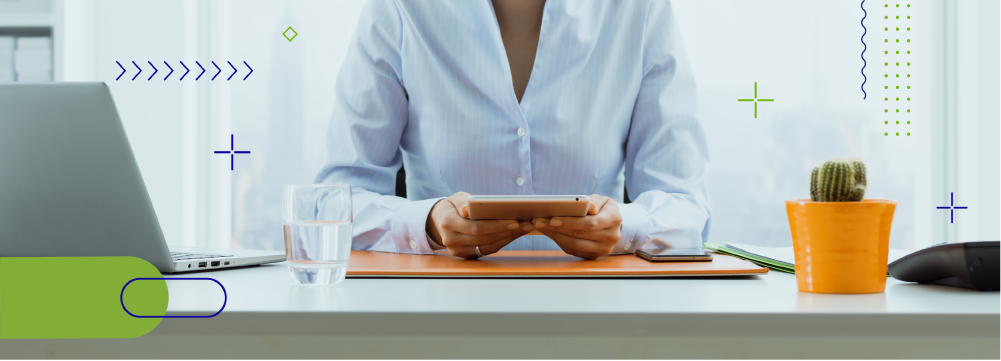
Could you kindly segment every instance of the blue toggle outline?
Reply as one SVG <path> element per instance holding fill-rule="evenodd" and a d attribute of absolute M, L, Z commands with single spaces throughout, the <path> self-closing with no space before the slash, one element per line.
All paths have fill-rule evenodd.
<path fill-rule="evenodd" d="M 224 286 L 218 281 L 212 278 L 133 278 L 124 285 L 120 294 L 120 302 L 123 308 L 123 310 L 131 316 L 137 318 L 211 318 L 221 313 L 225 308 L 228 297 Z M 125 290 L 129 284 L 138 280 L 210 280 L 218 284 L 222 289 L 224 293 L 224 302 L 222 308 L 214 314 L 207 316 L 184 315 L 174 316 L 170 316 L 166 315 L 162 316 L 137 316 L 128 311 L 124 304 L 123 296 Z"/>

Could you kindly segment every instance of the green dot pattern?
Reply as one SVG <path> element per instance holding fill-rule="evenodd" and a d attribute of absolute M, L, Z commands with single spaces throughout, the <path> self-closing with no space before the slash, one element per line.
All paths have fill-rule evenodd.
<path fill-rule="evenodd" d="M 889 56 L 892 51 L 893 56 L 888 58 L 884 63 L 886 70 L 884 74 L 884 89 L 887 93 L 883 96 L 887 106 L 892 97 L 894 102 L 899 102 L 903 99 L 908 102 L 912 101 L 911 87 L 908 83 L 912 75 L 909 67 L 903 74 L 897 73 L 891 78 L 889 72 L 890 62 L 894 66 L 896 71 L 905 70 L 898 67 L 902 66 L 911 67 L 912 63 L 909 57 L 911 50 L 906 48 L 912 43 L 909 32 L 905 34 L 909 36 L 900 36 L 902 31 L 911 32 L 912 28 L 907 20 L 911 19 L 911 15 L 907 14 L 911 8 L 911 4 L 905 3 L 884 3 L 884 31 L 886 35 L 884 39 L 884 55 Z M 883 124 L 888 127 L 911 124 L 911 120 L 906 119 L 912 114 L 912 109 L 904 108 L 905 109 L 894 108 L 892 114 L 888 106 L 884 111 L 884 116 L 891 119 L 883 119 Z M 891 133 L 898 137 L 903 133 L 907 136 L 911 136 L 911 132 L 901 132 L 900 128 L 884 130 L 884 136 L 888 137 Z M 894 31 L 896 36 L 891 43 L 889 35 L 890 30 Z M 905 104 L 893 103 L 900 106 Z"/>

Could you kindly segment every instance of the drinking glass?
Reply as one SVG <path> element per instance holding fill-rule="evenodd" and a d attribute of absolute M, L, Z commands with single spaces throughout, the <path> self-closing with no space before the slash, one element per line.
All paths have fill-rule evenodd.
<path fill-rule="evenodd" d="M 352 199 L 350 186 L 345 184 L 300 184 L 283 186 L 283 222 L 285 246 L 289 268 L 293 281 L 298 284 L 311 285 L 324 285 L 342 282 L 345 278 L 351 249 L 352 227 Z"/>

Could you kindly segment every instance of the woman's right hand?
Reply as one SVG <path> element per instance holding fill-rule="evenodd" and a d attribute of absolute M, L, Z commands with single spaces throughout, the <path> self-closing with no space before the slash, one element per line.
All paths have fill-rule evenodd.
<path fill-rule="evenodd" d="M 458 192 L 453 195 L 436 203 L 428 216 L 426 230 L 435 242 L 447 248 L 451 255 L 468 259 L 477 259 L 476 246 L 480 246 L 480 252 L 485 256 L 496 252 L 514 240 L 534 230 L 534 227 L 530 221 L 520 222 L 513 220 L 468 220 L 467 198 L 471 195 L 465 192 Z"/>

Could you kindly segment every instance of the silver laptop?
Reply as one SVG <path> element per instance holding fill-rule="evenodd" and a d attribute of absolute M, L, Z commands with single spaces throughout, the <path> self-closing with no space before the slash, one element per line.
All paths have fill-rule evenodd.
<path fill-rule="evenodd" d="M 30 84 L 0 83 L 0 257 L 71 256 L 134 256 L 150 262 L 162 273 L 183 272 L 237 267 L 284 261 L 287 257 L 282 252 L 236 249 L 215 249 L 167 246 L 124 129 L 107 86 L 102 83 L 38 83 Z"/>

